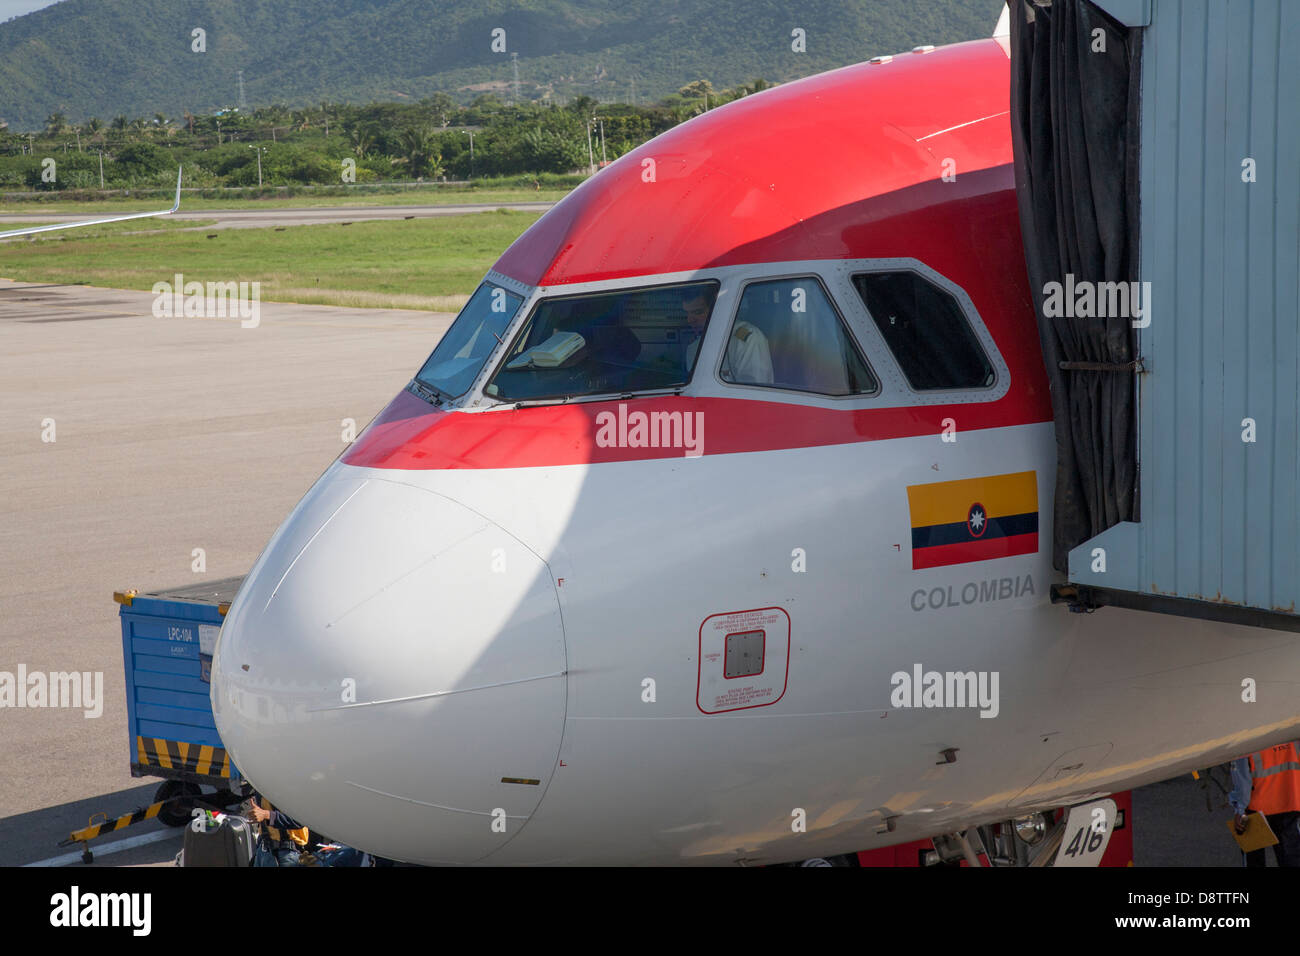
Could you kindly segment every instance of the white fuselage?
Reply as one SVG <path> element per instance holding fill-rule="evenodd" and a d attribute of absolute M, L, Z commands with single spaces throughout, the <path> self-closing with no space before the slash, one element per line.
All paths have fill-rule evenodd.
<path fill-rule="evenodd" d="M 933 436 L 769 452 L 560 467 L 411 471 L 333 465 L 272 541 L 226 621 L 244 640 L 221 648 L 224 700 L 213 694 L 221 730 L 242 768 L 276 801 L 331 836 L 382 855 L 423 863 L 660 863 L 777 862 L 885 845 L 1112 792 L 1224 760 L 1286 736 L 1300 661 L 1290 634 L 1114 609 L 1078 616 L 1050 603 L 1051 424 L 970 431 L 950 445 Z M 1044 521 L 1038 554 L 914 571 L 905 487 L 929 481 L 1035 470 Z M 712 616 L 770 608 L 789 616 L 788 669 L 778 701 L 763 706 L 706 714 L 709 668 L 701 663 L 702 625 Z M 893 707 L 891 676 L 923 670 L 997 672 L 997 707 Z M 1258 702 L 1242 703 L 1242 680 L 1259 682 Z M 258 673 L 294 673 L 293 682 L 259 683 Z"/>

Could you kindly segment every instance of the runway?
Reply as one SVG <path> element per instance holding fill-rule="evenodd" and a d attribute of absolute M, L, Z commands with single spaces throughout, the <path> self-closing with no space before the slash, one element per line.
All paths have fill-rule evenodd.
<path fill-rule="evenodd" d="M 319 474 L 343 449 L 342 420 L 354 418 L 358 431 L 404 386 L 450 323 L 451 314 L 262 303 L 259 327 L 242 329 L 238 319 L 155 319 L 151 293 L 0 281 L 0 554 L 0 670 L 103 672 L 104 701 L 98 718 L 70 709 L 0 709 L 0 866 L 33 863 L 68 854 L 56 844 L 98 811 L 111 818 L 149 803 L 159 780 L 130 778 L 122 652 L 114 590 L 165 588 L 245 574 L 276 527 Z M 1228 811 L 1207 812 L 1201 783 L 1183 777 L 1135 791 L 1136 865 L 1234 866 L 1239 858 L 1223 827 Z M 94 865 L 168 865 L 180 848 L 181 834 L 151 821 L 99 840 L 102 845 L 153 833 L 152 841 L 100 856 Z M 194 549 L 204 549 L 205 571 L 193 572 Z"/>
<path fill-rule="evenodd" d="M 207 226 L 193 228 L 264 228 L 333 223 L 437 217 L 506 209 L 530 212 L 544 212 L 555 204 L 550 202 L 474 203 L 447 205 L 419 205 L 277 208 L 228 210 L 185 211 L 185 201 L 182 197 L 182 210 L 168 218 L 176 220 L 209 222 Z M 97 213 L 89 211 L 81 214 L 31 213 L 0 215 L 0 230 L 21 228 L 26 224 L 76 222 L 97 217 Z M 141 223 L 140 228 L 147 228 L 147 223 Z"/>

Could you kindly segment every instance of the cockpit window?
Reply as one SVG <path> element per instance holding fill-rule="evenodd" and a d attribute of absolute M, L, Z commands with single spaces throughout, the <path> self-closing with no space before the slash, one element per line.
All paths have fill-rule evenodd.
<path fill-rule="evenodd" d="M 485 282 L 475 292 L 441 340 L 416 377 L 418 381 L 436 389 L 450 399 L 458 398 L 470 388 L 491 352 L 501 342 L 507 328 L 522 304 L 522 298 L 498 286 Z"/>
<path fill-rule="evenodd" d="M 952 294 L 914 271 L 862 273 L 853 277 L 853 283 L 912 389 L 918 391 L 951 390 L 991 387 L 996 380 L 994 370 L 957 301 Z"/>
<path fill-rule="evenodd" d="M 546 299 L 540 302 L 485 391 L 489 397 L 505 401 L 520 401 L 675 388 L 687 384 L 698 357 L 699 345 L 712 310 L 719 282 L 701 282 Z"/>
<path fill-rule="evenodd" d="M 877 391 L 877 384 L 820 282 L 813 276 L 751 283 L 744 289 L 720 372 L 721 378 L 729 383 L 780 388 L 834 396 L 867 394 Z"/>

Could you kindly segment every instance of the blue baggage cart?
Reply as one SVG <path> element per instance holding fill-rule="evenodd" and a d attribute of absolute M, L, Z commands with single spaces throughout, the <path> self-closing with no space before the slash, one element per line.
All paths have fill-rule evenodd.
<path fill-rule="evenodd" d="M 217 733 L 210 703 L 211 659 L 222 620 L 242 581 L 240 577 L 147 593 L 128 591 L 113 594 L 119 605 L 127 693 L 130 766 L 132 776 L 154 776 L 164 778 L 155 796 L 156 816 L 164 823 L 177 827 L 188 822 L 197 796 L 204 805 L 227 806 L 238 801 L 242 782 Z"/>

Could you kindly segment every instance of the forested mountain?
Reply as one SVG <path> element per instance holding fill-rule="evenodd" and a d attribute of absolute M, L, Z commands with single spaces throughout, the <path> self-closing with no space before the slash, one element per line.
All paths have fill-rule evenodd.
<path fill-rule="evenodd" d="M 0 24 L 0 116 L 14 130 L 37 129 L 56 111 L 74 122 L 123 115 L 205 113 L 239 104 L 238 71 L 243 70 L 247 105 L 418 100 L 443 91 L 464 102 L 489 89 L 508 99 L 514 95 L 512 54 L 517 54 L 519 99 L 564 101 L 577 95 L 644 104 L 700 78 L 725 88 L 760 77 L 780 82 L 925 43 L 941 44 L 991 35 L 1003 0 L 614 0 L 65 0 L 48 8 Z"/>

